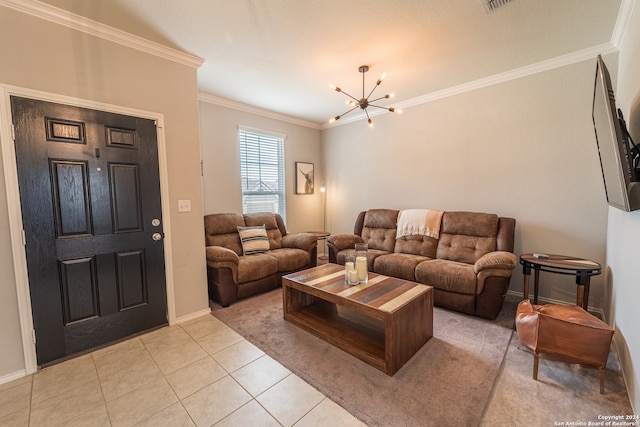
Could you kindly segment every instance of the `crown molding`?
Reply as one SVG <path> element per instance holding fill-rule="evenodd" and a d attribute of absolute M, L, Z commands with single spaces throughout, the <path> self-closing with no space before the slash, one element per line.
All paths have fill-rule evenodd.
<path fill-rule="evenodd" d="M 444 89 L 403 101 L 394 103 L 395 108 L 405 109 L 468 92 L 536 74 L 581 62 L 595 59 L 599 53 L 603 55 L 619 52 L 617 48 L 613 43 L 607 43 L 592 47 L 554 58 L 504 72 L 480 79 Z M 359 114 L 351 117 L 346 120 L 329 125 L 323 125 L 322 129 L 328 129 L 332 127 L 344 125 L 367 117 L 363 114 Z M 382 110 L 368 113 L 371 117 L 386 113 Z"/>
<path fill-rule="evenodd" d="M 620 47 L 620 44 L 627 30 L 634 9 L 636 4 L 636 0 L 622 0 L 614 29 L 612 35 L 611 43 L 618 48 Z"/>
<path fill-rule="evenodd" d="M 608 54 L 618 52 L 617 48 L 611 43 L 604 44 L 592 47 L 554 58 L 483 78 L 410 99 L 396 104 L 400 108 L 407 108 L 463 93 L 503 83 L 536 74 L 589 60 L 595 59 L 598 54 Z"/>
<path fill-rule="evenodd" d="M 198 95 L 198 100 L 204 102 L 242 111 L 249 113 L 290 123 L 318 130 L 322 128 L 320 124 L 310 121 L 279 113 L 273 111 L 231 100 L 200 92 Z"/>
<path fill-rule="evenodd" d="M 159 57 L 194 68 L 198 68 L 204 63 L 204 59 L 160 44 L 128 33 L 118 29 L 35 0 L 0 0 L 0 5 L 17 11 L 73 29 L 134 49 Z"/>

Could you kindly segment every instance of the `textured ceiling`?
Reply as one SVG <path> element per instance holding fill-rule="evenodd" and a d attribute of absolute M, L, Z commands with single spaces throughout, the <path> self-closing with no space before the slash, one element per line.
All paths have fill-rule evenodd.
<path fill-rule="evenodd" d="M 332 82 L 358 98 L 362 95 L 362 76 L 358 71 L 358 66 L 366 64 L 371 67 L 366 80 L 367 94 L 381 73 L 386 72 L 387 78 L 375 93 L 394 92 L 396 104 L 448 88 L 611 42 L 621 0 L 515 0 L 492 12 L 486 12 L 481 0 L 209 0 L 111 0 L 89 1 L 67 0 L 42 0 L 44 2 L 145 38 L 204 58 L 206 62 L 198 71 L 198 85 L 201 92 L 322 124 L 329 118 L 346 110 L 345 96 L 330 90 L 328 86 Z"/>

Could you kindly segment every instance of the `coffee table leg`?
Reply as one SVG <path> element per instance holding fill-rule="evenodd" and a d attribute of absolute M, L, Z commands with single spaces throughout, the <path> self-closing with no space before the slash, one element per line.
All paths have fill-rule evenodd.
<path fill-rule="evenodd" d="M 433 335 L 433 290 L 429 290 L 413 300 L 402 309 L 388 316 L 385 322 L 385 373 L 393 376 Z"/>
<path fill-rule="evenodd" d="M 283 285 L 283 313 L 285 320 L 288 314 L 294 312 L 298 311 L 313 301 L 313 297 L 289 286 Z"/>

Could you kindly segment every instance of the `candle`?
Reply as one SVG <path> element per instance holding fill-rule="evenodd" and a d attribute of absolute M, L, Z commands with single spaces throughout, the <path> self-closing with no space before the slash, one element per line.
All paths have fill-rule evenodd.
<path fill-rule="evenodd" d="M 362 282 L 366 282 L 367 278 L 367 261 L 366 257 L 360 256 L 356 258 L 356 269 L 357 273 L 358 281 Z"/>
<path fill-rule="evenodd" d="M 352 269 L 348 271 L 348 278 L 349 284 L 356 284 L 358 281 L 358 272 L 354 269 Z"/>

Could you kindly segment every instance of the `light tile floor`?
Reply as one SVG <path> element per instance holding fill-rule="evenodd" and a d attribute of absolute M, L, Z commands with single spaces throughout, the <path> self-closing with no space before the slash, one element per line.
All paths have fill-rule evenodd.
<path fill-rule="evenodd" d="M 217 426 L 293 426 L 302 427 L 336 425 L 345 426 L 365 426 L 361 422 L 215 318 L 207 315 L 176 326 L 166 327 L 44 369 L 24 378 L 0 385 L 0 426 L 66 426 L 155 426 Z"/>

